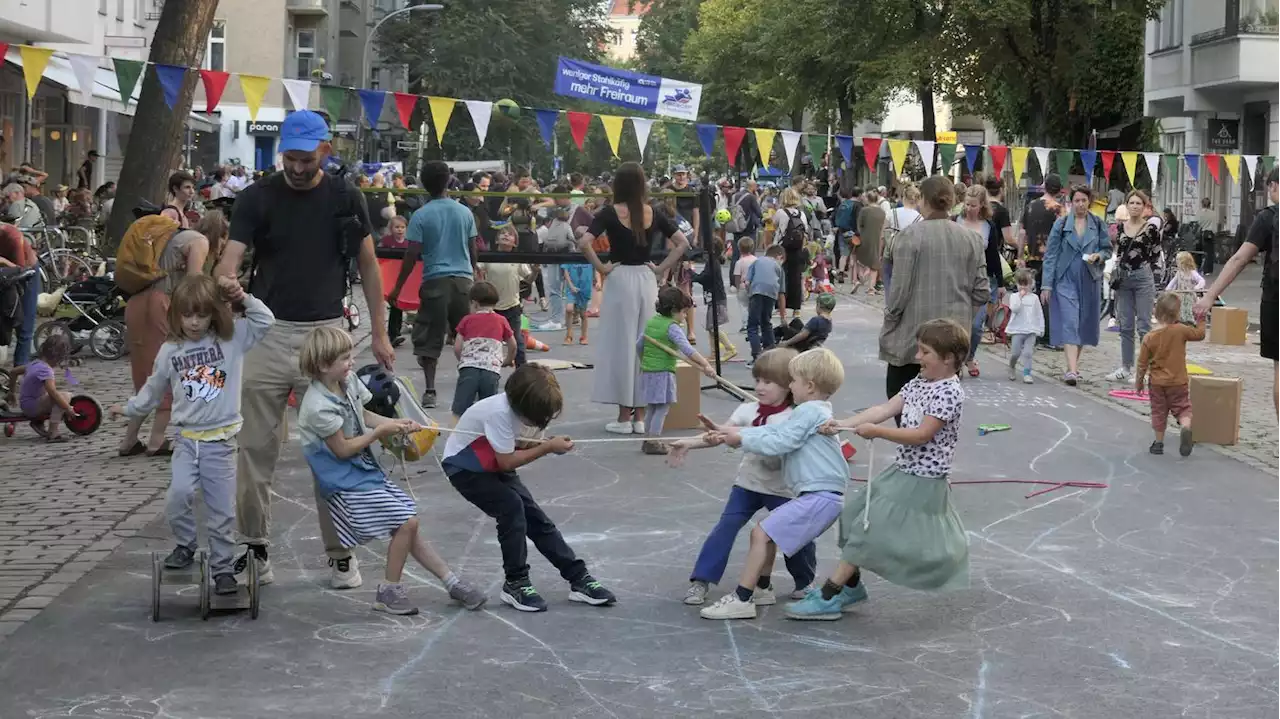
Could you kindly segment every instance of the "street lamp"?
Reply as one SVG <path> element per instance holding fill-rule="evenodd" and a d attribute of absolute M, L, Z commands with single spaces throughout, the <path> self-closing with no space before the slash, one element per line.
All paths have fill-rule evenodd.
<path fill-rule="evenodd" d="M 443 10 L 445 6 L 438 4 L 422 4 L 405 7 L 388 14 L 378 21 L 367 34 L 364 40 L 362 52 L 362 67 L 361 82 L 365 85 L 369 84 L 369 46 L 371 40 L 383 24 L 394 17 L 414 11 L 423 10 L 436 11 Z"/>

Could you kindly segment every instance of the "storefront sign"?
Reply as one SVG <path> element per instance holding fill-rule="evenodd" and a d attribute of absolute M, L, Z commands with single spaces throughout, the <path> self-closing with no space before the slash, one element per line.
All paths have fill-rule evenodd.
<path fill-rule="evenodd" d="M 247 130 L 248 134 L 265 135 L 280 135 L 281 122 L 249 122 Z"/>
<path fill-rule="evenodd" d="M 553 90 L 556 94 L 607 103 L 634 110 L 692 121 L 697 119 L 702 89 L 701 85 L 592 64 L 560 56 Z"/>
<path fill-rule="evenodd" d="M 955 131 L 937 131 L 936 136 L 936 141 L 939 143 L 948 143 L 953 144 L 958 142 L 958 133 Z"/>
<path fill-rule="evenodd" d="M 1222 150 L 1233 151 L 1239 148 L 1239 121 L 1232 119 L 1207 119 L 1207 130 L 1206 147 L 1212 150 Z"/>

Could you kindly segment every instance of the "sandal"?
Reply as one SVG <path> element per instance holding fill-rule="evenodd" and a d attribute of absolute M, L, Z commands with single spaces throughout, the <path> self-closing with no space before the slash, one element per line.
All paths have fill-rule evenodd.
<path fill-rule="evenodd" d="M 123 457 L 132 457 L 146 452 L 146 445 L 140 441 L 136 441 L 128 450 L 118 450 L 118 456 Z"/>
<path fill-rule="evenodd" d="M 29 424 L 32 429 L 41 437 L 47 440 L 50 439 L 50 432 L 45 426 L 45 420 L 32 420 Z"/>
<path fill-rule="evenodd" d="M 578 340 L 578 344 L 581 345 L 585 346 L 589 344 L 588 339 L 587 337 L 582 337 Z"/>
<path fill-rule="evenodd" d="M 976 362 L 970 361 L 968 364 L 968 372 L 969 376 L 975 378 L 980 377 L 980 369 Z"/>
<path fill-rule="evenodd" d="M 64 435 L 50 435 L 45 438 L 47 442 L 52 443 L 62 443 L 67 441 L 67 437 Z"/>
<path fill-rule="evenodd" d="M 149 450 L 145 452 L 146 456 L 151 457 L 163 457 L 172 456 L 174 452 L 171 444 L 169 440 L 165 440 L 160 447 L 153 451 Z"/>

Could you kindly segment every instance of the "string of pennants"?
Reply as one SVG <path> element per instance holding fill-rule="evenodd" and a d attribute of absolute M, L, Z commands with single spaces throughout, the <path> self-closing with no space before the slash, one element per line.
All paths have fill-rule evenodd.
<path fill-rule="evenodd" d="M 1030 157 L 1034 154 L 1042 177 L 1050 172 L 1051 153 L 1057 174 L 1065 178 L 1071 172 L 1077 153 L 1086 176 L 1092 177 L 1100 161 L 1103 177 L 1110 177 L 1118 156 L 1131 183 L 1136 179 L 1140 155 L 1154 185 L 1162 160 L 1168 177 L 1177 177 L 1178 163 L 1184 161 L 1194 182 L 1199 180 L 1201 161 L 1215 182 L 1220 182 L 1222 166 L 1238 183 L 1242 164 L 1249 178 L 1255 177 L 1260 159 L 1265 173 L 1276 166 L 1276 157 L 1251 154 L 1189 154 L 944 143 L 934 141 L 857 137 L 867 166 L 875 170 L 884 149 L 895 175 L 903 173 L 912 147 L 930 173 L 939 159 L 942 173 L 953 167 L 961 148 L 967 169 L 973 173 L 985 148 L 992 171 L 1000 176 L 1008 165 L 1017 184 L 1027 171 Z M 96 72 L 106 59 L 114 69 L 122 102 L 128 103 L 146 66 L 151 64 L 168 106 L 172 109 L 188 72 L 198 72 L 205 92 L 206 113 L 215 112 L 232 74 L 237 75 L 252 121 L 256 118 L 272 79 L 280 81 L 296 110 L 309 109 L 312 81 L 209 70 L 117 58 L 59 52 L 66 57 L 82 93 L 92 94 Z M 426 99 L 437 142 L 441 142 L 458 101 L 466 105 L 481 147 L 485 142 L 495 103 L 319 84 L 320 100 L 331 117 L 339 116 L 350 92 L 355 91 L 369 126 L 376 126 L 390 93 L 400 124 L 409 130 L 412 114 L 419 100 Z M 561 114 L 566 117 L 575 146 L 582 150 L 593 117 L 599 118 L 613 155 L 618 156 L 624 121 L 630 120 L 642 158 L 655 119 L 543 108 L 524 108 L 533 110 L 542 140 L 549 149 Z M 855 163 L 855 138 L 848 135 L 831 135 L 749 127 L 761 160 L 767 164 L 777 137 L 781 138 L 788 165 L 793 165 L 802 134 L 813 157 L 825 153 L 832 140 L 849 167 Z M 722 136 L 729 165 L 733 167 L 749 128 L 702 123 L 692 123 L 703 152 L 711 158 L 718 138 Z M 18 44 L 28 97 L 33 97 L 54 50 Z M 661 120 L 672 154 L 681 154 L 688 122 Z M 7 54 L 10 44 L 0 42 L 0 59 Z"/>

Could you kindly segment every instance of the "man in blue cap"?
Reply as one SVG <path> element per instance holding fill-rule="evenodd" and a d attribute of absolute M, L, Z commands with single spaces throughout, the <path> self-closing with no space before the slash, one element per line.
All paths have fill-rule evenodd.
<path fill-rule="evenodd" d="M 247 249 L 254 248 L 253 265 L 249 290 L 268 305 L 277 321 L 246 358 L 242 397 L 243 422 L 237 466 L 237 510 L 239 530 L 250 550 L 236 562 L 236 572 L 244 571 L 251 554 L 258 564 L 260 581 L 267 583 L 273 578 L 267 558 L 270 512 L 270 487 L 281 446 L 287 438 L 283 420 L 291 390 L 300 399 L 310 382 L 299 370 L 298 354 L 306 334 L 320 325 L 343 326 L 343 300 L 348 290 L 348 270 L 352 257 L 357 260 L 373 332 L 372 351 L 378 362 L 390 370 L 395 356 L 387 332 L 381 280 L 368 215 L 358 189 L 322 169 L 331 152 L 329 125 L 320 114 L 304 110 L 288 114 L 280 129 L 283 170 L 242 190 L 235 200 L 228 241 L 215 274 L 236 277 Z M 316 497 L 321 534 L 332 571 L 331 585 L 338 589 L 358 587 L 362 582 L 354 556 L 341 545 L 325 502 Z"/>

